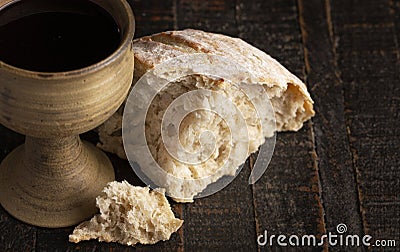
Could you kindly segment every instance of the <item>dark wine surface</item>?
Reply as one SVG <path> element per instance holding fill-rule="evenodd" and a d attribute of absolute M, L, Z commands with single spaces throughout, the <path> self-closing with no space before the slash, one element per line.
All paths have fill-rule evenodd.
<path fill-rule="evenodd" d="M 13 66 L 28 70 L 44 72 L 57 72 L 74 70 L 94 64 L 106 58 L 116 50 L 120 43 L 120 35 L 118 26 L 110 15 L 100 7 L 88 0 L 67 0 L 61 1 L 23 0 L 7 7 L 0 11 L 0 60 Z M 18 15 L 24 13 L 23 17 Z"/>

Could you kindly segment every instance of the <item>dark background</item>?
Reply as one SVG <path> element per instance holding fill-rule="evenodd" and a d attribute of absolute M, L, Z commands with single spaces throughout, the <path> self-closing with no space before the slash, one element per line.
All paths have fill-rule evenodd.
<path fill-rule="evenodd" d="M 68 235 L 73 228 L 55 229 L 37 228 L 17 221 L 0 208 L 0 251 L 125 251 L 129 250 L 164 251 L 195 251 L 202 250 L 225 251 L 251 251 L 267 249 L 256 245 L 256 237 L 266 229 L 271 234 L 299 235 L 308 234 L 321 235 L 328 232 L 336 233 L 336 226 L 340 223 L 347 224 L 347 234 L 370 235 L 375 239 L 395 239 L 398 246 L 384 251 L 400 251 L 400 160 L 399 156 L 400 136 L 400 0 L 297 0 L 225 0 L 204 1 L 200 0 L 137 0 L 131 1 L 136 17 L 136 37 L 172 29 L 195 28 L 240 37 L 269 54 L 306 82 L 315 104 L 316 116 L 298 132 L 279 133 L 273 158 L 267 172 L 255 185 L 249 186 L 247 182 L 254 156 L 249 158 L 242 172 L 227 188 L 210 197 L 197 200 L 192 204 L 172 204 L 175 214 L 185 221 L 182 228 L 167 241 L 148 246 L 139 245 L 134 248 L 92 241 L 75 244 L 68 243 Z M 0 125 L 0 160 L 23 141 L 23 137 Z M 113 155 L 109 155 L 113 162 L 118 180 L 126 179 L 134 184 L 140 184 L 127 163 Z M 97 139 L 96 133 L 90 132 L 82 137 L 95 143 Z M 331 251 L 354 251 L 356 248 L 334 247 Z M 327 250 L 326 246 L 322 248 L 301 248 L 305 250 Z"/>

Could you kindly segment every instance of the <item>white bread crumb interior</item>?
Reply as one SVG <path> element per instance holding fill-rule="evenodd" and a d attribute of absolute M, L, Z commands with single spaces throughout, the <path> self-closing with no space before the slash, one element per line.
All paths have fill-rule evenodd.
<path fill-rule="evenodd" d="M 171 209 L 167 198 L 164 196 L 165 190 L 161 189 L 151 190 L 147 187 L 132 186 L 127 181 L 118 182 L 114 181 L 109 183 L 104 189 L 102 194 L 96 198 L 96 204 L 100 211 L 100 214 L 95 215 L 91 220 L 83 222 L 77 226 L 69 237 L 69 241 L 76 243 L 86 240 L 95 239 L 107 242 L 117 242 L 124 245 L 132 246 L 138 243 L 145 244 L 153 244 L 159 241 L 164 241 L 170 239 L 171 234 L 177 231 L 181 226 L 183 221 L 175 217 Z"/>
<path fill-rule="evenodd" d="M 188 115 L 179 127 L 179 136 L 183 146 L 190 152 L 196 152 L 199 147 L 199 133 L 206 129 L 213 133 L 215 137 L 215 151 L 210 159 L 198 165 L 190 165 L 173 158 L 166 150 L 161 138 L 160 131 L 161 120 L 166 109 L 170 103 L 180 95 L 193 90 L 203 89 L 212 90 L 225 95 L 232 100 L 244 116 L 247 124 L 250 144 L 247 156 L 256 151 L 264 142 L 266 137 L 271 137 L 271 132 L 261 131 L 258 120 L 254 117 L 255 111 L 250 102 L 228 82 L 208 76 L 194 74 L 172 82 L 156 97 L 150 108 L 146 121 L 146 137 L 150 151 L 157 162 L 165 171 L 181 179 L 196 179 L 211 176 L 193 183 L 188 187 L 183 184 L 171 183 L 167 190 L 167 195 L 181 195 L 172 199 L 178 202 L 192 202 L 194 197 L 201 192 L 209 185 L 225 175 L 232 176 L 236 174 L 237 167 L 246 160 L 228 160 L 227 156 L 235 157 L 236 143 L 229 143 L 229 135 L 233 133 L 240 136 L 244 135 L 237 131 L 235 127 L 229 129 L 222 119 L 210 112 L 204 111 L 198 111 Z M 187 30 L 166 32 L 134 40 L 133 48 L 135 52 L 135 64 L 134 83 L 147 72 L 151 71 L 164 62 L 177 57 L 199 53 L 226 57 L 249 70 L 249 74 L 236 76 L 232 68 L 232 81 L 245 81 L 252 84 L 254 88 L 253 96 L 257 98 L 258 88 L 262 87 L 268 95 L 272 104 L 276 121 L 276 131 L 297 131 L 314 115 L 313 102 L 304 83 L 286 69 L 269 55 L 238 38 L 196 30 L 188 29 Z M 98 129 L 100 142 L 98 146 L 104 150 L 117 154 L 121 158 L 126 158 L 122 142 L 121 132 L 122 124 L 122 108 Z M 210 100 L 202 98 L 197 101 L 215 106 Z M 229 162 L 230 168 L 223 170 L 219 169 L 224 162 Z M 269 118 L 260 118 L 270 124 Z M 233 118 L 239 115 L 233 114 Z"/>

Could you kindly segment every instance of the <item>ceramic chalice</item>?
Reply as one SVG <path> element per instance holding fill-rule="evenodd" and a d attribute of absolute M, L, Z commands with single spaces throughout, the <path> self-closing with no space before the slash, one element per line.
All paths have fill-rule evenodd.
<path fill-rule="evenodd" d="M 111 116 L 122 103 L 128 93 L 132 82 L 134 62 L 132 43 L 134 28 L 134 18 L 129 5 L 125 0 L 89 0 L 110 14 L 119 29 L 120 39 L 117 48 L 104 58 L 93 64 L 73 70 L 57 72 L 34 71 L 21 68 L 0 60 L 0 123 L 8 128 L 27 136 L 25 144 L 15 149 L 0 164 L 0 203 L 13 217 L 30 224 L 45 227 L 62 227 L 76 224 L 90 217 L 96 212 L 95 199 L 106 184 L 114 179 L 114 171 L 107 156 L 89 143 L 81 141 L 78 135 L 98 126 Z M 52 4 L 58 1 L 41 1 L 40 5 L 23 7 L 18 15 L 35 9 L 49 11 L 54 9 L 70 8 L 65 0 L 63 5 Z M 0 16 L 3 8 L 18 1 L 0 1 Z"/>

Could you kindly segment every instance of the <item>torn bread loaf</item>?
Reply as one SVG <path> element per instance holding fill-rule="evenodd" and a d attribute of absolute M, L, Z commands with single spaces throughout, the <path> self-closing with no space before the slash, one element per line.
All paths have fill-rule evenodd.
<path fill-rule="evenodd" d="M 225 95 L 233 101 L 242 114 L 248 127 L 249 147 L 246 157 L 257 150 L 267 137 L 271 136 L 271 132 L 263 132 L 255 115 L 256 111 L 251 102 L 236 89 L 232 82 L 244 82 L 252 84 L 254 88 L 252 96 L 256 97 L 259 92 L 257 88 L 262 87 L 268 95 L 272 104 L 276 121 L 276 131 L 295 131 L 301 128 L 304 122 L 314 115 L 312 101 L 304 83 L 267 54 L 238 38 L 233 38 L 223 35 L 188 29 L 189 30 L 166 32 L 134 40 L 135 63 L 134 83 L 145 74 L 171 59 L 178 57 L 201 53 L 229 58 L 249 72 L 237 74 L 234 68 L 229 82 L 217 77 L 199 74 L 185 76 L 172 82 L 163 90 L 159 93 L 150 107 L 146 122 L 146 137 L 149 148 L 153 156 L 162 168 L 176 177 L 184 179 L 194 179 L 205 178 L 189 185 L 172 183 L 167 189 L 168 195 L 181 195 L 173 199 L 179 202 L 189 202 L 210 184 L 225 175 L 233 176 L 236 172 L 238 165 L 244 162 L 242 158 L 235 160 L 236 144 L 228 141 L 232 130 L 236 135 L 240 135 L 235 130 L 227 126 L 223 119 L 208 111 L 197 111 L 188 115 L 179 126 L 179 138 L 184 148 L 191 152 L 196 153 L 200 147 L 200 134 L 206 130 L 213 134 L 215 143 L 214 151 L 208 161 L 195 165 L 189 165 L 174 158 L 166 150 L 160 134 L 161 122 L 166 109 L 178 96 L 193 90 L 203 89 L 215 91 Z M 126 158 L 122 144 L 121 133 L 122 109 L 99 128 L 100 148 L 117 154 L 122 158 Z M 214 106 L 224 106 L 223 102 L 216 101 L 211 97 L 198 97 L 197 102 Z M 223 170 L 219 168 L 228 162 L 231 167 Z M 232 113 L 232 117 L 239 116 Z"/>
<path fill-rule="evenodd" d="M 151 190 L 147 187 L 132 186 L 127 181 L 118 182 L 114 181 L 109 183 L 101 195 L 96 198 L 96 203 L 101 213 L 96 215 L 89 221 L 84 222 L 77 226 L 69 237 L 69 241 L 76 243 L 86 240 L 95 239 L 107 242 L 117 242 L 126 245 L 132 246 L 137 243 L 146 244 L 153 244 L 159 241 L 164 241 L 169 239 L 172 233 L 176 232 L 181 226 L 183 221 L 175 217 L 164 194 L 165 190 Z"/>

